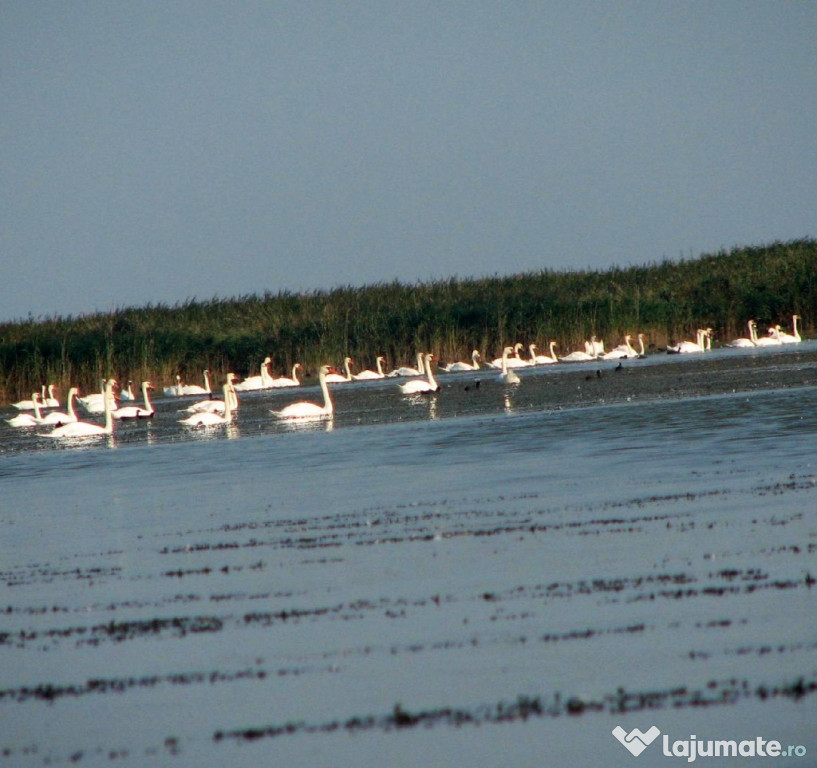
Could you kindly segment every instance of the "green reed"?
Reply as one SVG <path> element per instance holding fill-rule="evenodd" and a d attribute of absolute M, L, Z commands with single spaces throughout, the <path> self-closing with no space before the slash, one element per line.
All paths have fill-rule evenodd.
<path fill-rule="evenodd" d="M 31 319 L 0 324 L 0 402 L 28 396 L 43 384 L 78 385 L 85 391 L 97 391 L 100 379 L 113 375 L 121 381 L 150 379 L 157 386 L 169 385 L 179 373 L 185 381 L 199 383 L 202 369 L 210 369 L 216 382 L 229 370 L 241 375 L 256 374 L 265 355 L 272 355 L 275 374 L 288 373 L 296 360 L 313 373 L 323 361 L 340 365 L 345 355 L 354 358 L 357 370 L 373 366 L 377 354 L 386 356 L 389 367 L 413 362 L 417 350 L 431 350 L 442 360 L 467 359 L 475 347 L 488 359 L 498 356 L 503 346 L 520 341 L 546 350 L 548 339 L 557 340 L 560 355 L 582 346 L 592 334 L 615 346 L 626 333 L 645 333 L 651 346 L 658 349 L 683 338 L 693 338 L 696 327 L 711 326 L 721 342 L 745 334 L 746 321 L 753 317 L 762 329 L 776 323 L 787 326 L 794 311 L 804 317 L 803 330 L 811 330 L 817 307 L 817 240 L 804 239 L 722 251 L 694 258 L 602 270 L 546 270 L 504 277 L 442 280 L 412 284 L 394 282 L 305 293 L 283 292 L 125 309 L 91 315 Z"/>

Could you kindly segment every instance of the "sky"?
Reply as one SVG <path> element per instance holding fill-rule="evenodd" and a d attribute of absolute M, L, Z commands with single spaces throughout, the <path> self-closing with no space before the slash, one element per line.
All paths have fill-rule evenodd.
<path fill-rule="evenodd" d="M 817 236 L 817 2 L 756 0 L 527 0 L 369 0 L 127 0 L 2 0 L 0 15 L 0 320 L 53 317 L 280 291 L 308 292 L 342 286 L 515 274 L 546 269 L 595 269 L 690 257 L 727 248 Z"/>

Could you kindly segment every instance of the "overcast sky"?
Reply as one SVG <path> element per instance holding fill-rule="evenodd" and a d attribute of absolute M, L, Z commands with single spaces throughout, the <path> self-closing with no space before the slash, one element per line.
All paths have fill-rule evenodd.
<path fill-rule="evenodd" d="M 3 0 L 0 4 L 0 319 L 76 314 L 147 304 L 382 282 L 509 274 L 546 268 L 600 268 L 635 264 L 817 234 L 817 2 L 729 1 L 637 2 L 428 0 L 92 1 Z"/>

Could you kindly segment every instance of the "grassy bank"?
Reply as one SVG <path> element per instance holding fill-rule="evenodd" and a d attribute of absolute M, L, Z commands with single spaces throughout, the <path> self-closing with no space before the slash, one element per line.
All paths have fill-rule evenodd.
<path fill-rule="evenodd" d="M 804 317 L 804 332 L 811 332 L 817 308 L 817 240 L 803 240 L 740 248 L 692 259 L 597 271 L 548 271 L 483 279 L 454 279 L 414 285 L 391 283 L 302 294 L 284 292 L 119 310 L 111 313 L 0 324 L 0 402 L 26 397 L 43 383 L 77 384 L 85 391 L 95 391 L 101 378 L 113 375 L 121 381 L 150 379 L 159 386 L 171 383 L 178 372 L 186 381 L 198 383 L 205 367 L 218 377 L 230 369 L 242 375 L 256 372 L 264 355 L 272 355 L 277 375 L 289 370 L 296 360 L 313 372 L 322 361 L 339 364 L 346 355 L 355 358 L 359 368 L 373 367 L 376 355 L 385 355 L 390 366 L 412 361 L 416 350 L 431 350 L 443 360 L 466 359 L 474 347 L 493 358 L 506 343 L 535 342 L 544 351 L 550 338 L 557 341 L 562 354 L 583 346 L 583 340 L 594 334 L 613 347 L 625 333 L 646 333 L 650 345 L 657 348 L 684 338 L 693 338 L 696 327 L 711 326 L 721 341 L 744 335 L 746 319 L 755 318 L 762 329 L 771 324 L 789 325 L 792 312 Z"/>

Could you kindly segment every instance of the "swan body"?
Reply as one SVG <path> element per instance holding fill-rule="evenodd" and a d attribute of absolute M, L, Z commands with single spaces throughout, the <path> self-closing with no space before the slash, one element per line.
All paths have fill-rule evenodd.
<path fill-rule="evenodd" d="M 386 376 L 391 377 L 421 376 L 425 374 L 425 367 L 422 353 L 418 352 L 417 355 L 417 367 L 413 368 L 408 366 L 403 366 L 393 370 Z"/>
<path fill-rule="evenodd" d="M 525 346 L 521 343 L 516 343 L 513 348 L 508 347 L 513 357 L 506 355 L 503 349 L 503 354 L 500 358 L 494 359 L 491 363 L 492 367 L 502 369 L 503 365 L 507 368 L 526 367 L 533 364 L 531 361 L 523 360 L 519 355 L 520 350 Z"/>
<path fill-rule="evenodd" d="M 32 393 L 31 399 L 25 400 L 21 400 L 11 405 L 18 410 L 22 411 L 37 410 L 41 407 L 41 403 L 39 402 L 40 394 L 38 393 Z"/>
<path fill-rule="evenodd" d="M 520 379 L 517 373 L 512 369 L 508 367 L 508 362 L 509 356 L 514 350 L 510 347 L 506 347 L 503 349 L 502 362 L 502 371 L 499 377 L 504 384 L 516 385 L 520 383 Z"/>
<path fill-rule="evenodd" d="M 789 334 L 783 331 L 779 325 L 775 327 L 777 333 L 777 337 L 783 344 L 800 343 L 802 340 L 797 326 L 797 322 L 800 318 L 800 316 L 796 314 L 792 316 L 792 323 L 793 333 Z"/>
<path fill-rule="evenodd" d="M 126 387 L 124 390 L 120 390 L 119 397 L 120 395 L 120 400 L 135 401 L 136 398 L 133 392 L 132 387 L 133 381 L 128 379 Z"/>
<path fill-rule="evenodd" d="M 56 428 L 51 432 L 44 435 L 56 439 L 103 436 L 113 434 L 112 406 L 114 402 L 113 389 L 116 384 L 115 380 L 110 379 L 105 382 L 105 396 L 103 400 L 104 404 L 105 422 L 104 426 L 90 422 L 78 421 L 62 425 Z"/>
<path fill-rule="evenodd" d="M 604 355 L 605 353 L 603 341 L 598 341 L 595 335 L 591 337 L 591 339 L 585 342 L 585 349 L 586 353 L 596 358 Z"/>
<path fill-rule="evenodd" d="M 142 394 L 144 407 L 136 406 L 131 406 L 121 407 L 113 412 L 113 418 L 119 420 L 129 420 L 147 418 L 153 418 L 155 411 L 150 401 L 148 392 L 152 388 L 152 384 L 148 381 L 142 382 Z"/>
<path fill-rule="evenodd" d="M 205 386 L 203 387 L 196 385 L 188 385 L 182 384 L 182 380 L 180 375 L 176 375 L 176 384 L 172 386 L 166 387 L 162 390 L 165 396 L 174 397 L 178 397 L 203 394 L 210 394 L 211 390 L 209 378 L 209 370 L 204 370 L 203 375 Z"/>
<path fill-rule="evenodd" d="M 222 389 L 223 395 L 223 412 L 219 413 L 212 411 L 204 411 L 196 412 L 184 419 L 179 420 L 179 423 L 191 427 L 202 427 L 219 426 L 229 424 L 232 420 L 233 412 L 237 409 L 238 401 L 234 384 L 235 374 L 229 373 L 224 384 Z"/>
<path fill-rule="evenodd" d="M 601 355 L 601 359 L 606 360 L 610 360 L 626 358 L 635 358 L 639 356 L 639 353 L 632 347 L 631 343 L 632 335 L 625 335 L 623 344 L 617 346 L 605 354 Z M 643 349 L 643 339 L 642 341 L 642 351 Z"/>
<path fill-rule="evenodd" d="M 334 407 L 328 385 L 328 378 L 332 370 L 330 366 L 324 364 L 319 370 L 319 381 L 323 396 L 323 405 L 305 401 L 299 401 L 291 404 L 279 411 L 270 411 L 273 415 L 280 419 L 314 419 L 329 418 L 333 416 Z"/>
<path fill-rule="evenodd" d="M 412 379 L 402 384 L 398 385 L 403 394 L 421 394 L 437 392 L 440 388 L 433 375 L 432 365 L 433 355 L 427 352 L 424 357 L 424 365 L 427 379 Z"/>
<path fill-rule="evenodd" d="M 73 401 L 78 392 L 76 386 L 69 389 L 67 401 L 67 412 L 52 411 L 45 416 L 41 418 L 40 423 L 44 425 L 52 425 L 59 426 L 65 424 L 77 422 L 78 418 L 73 407 Z"/>
<path fill-rule="evenodd" d="M 89 414 L 104 414 L 106 405 L 108 401 L 110 410 L 115 410 L 118 408 L 112 389 L 109 394 L 106 388 L 106 380 L 101 380 L 100 392 L 96 393 L 92 393 L 84 397 L 77 397 L 76 399 Z"/>
<path fill-rule="evenodd" d="M 291 377 L 287 377 L 283 376 L 278 378 L 273 378 L 271 382 L 271 388 L 292 387 L 300 386 L 301 383 L 297 374 L 298 369 L 304 367 L 299 363 L 295 363 L 292 369 L 292 373 Z"/>
<path fill-rule="evenodd" d="M 565 356 L 559 358 L 559 362 L 582 362 L 591 361 L 597 359 L 595 355 L 585 351 L 574 351 Z"/>
<path fill-rule="evenodd" d="M 746 348 L 751 347 L 753 348 L 757 345 L 753 339 L 753 329 L 754 321 L 750 319 L 748 322 L 749 336 L 748 338 L 744 337 L 735 339 L 727 344 L 728 347 L 739 348 L 745 347 Z"/>
<path fill-rule="evenodd" d="M 385 362 L 385 358 L 379 355 L 376 359 L 376 371 L 369 370 L 365 370 L 357 374 L 353 375 L 353 379 L 357 381 L 373 380 L 377 380 L 385 378 L 385 374 L 382 369 L 382 363 Z"/>
<path fill-rule="evenodd" d="M 443 370 L 447 372 L 457 372 L 478 370 L 480 369 L 479 362 L 480 354 L 478 350 L 473 350 L 471 357 L 472 362 L 470 363 L 459 361 L 461 362 L 455 362 L 443 367 Z"/>
<path fill-rule="evenodd" d="M 252 391 L 270 388 L 274 386 L 272 377 L 269 372 L 269 367 L 272 361 L 271 357 L 267 356 L 260 365 L 260 375 L 250 376 L 240 382 L 233 384 L 235 391 Z"/>
<path fill-rule="evenodd" d="M 56 408 L 60 406 L 60 402 L 55 396 L 56 385 L 52 384 L 47 387 L 47 395 L 44 390 L 42 397 L 42 407 L 49 408 Z"/>
<path fill-rule="evenodd" d="M 783 342 L 778 338 L 776 336 L 776 329 L 772 328 L 769 329 L 769 335 L 764 337 L 757 337 L 757 325 L 754 321 L 751 328 L 752 339 L 757 347 L 780 346 Z"/>
<path fill-rule="evenodd" d="M 537 355 L 536 350 L 537 348 L 535 344 L 530 344 L 529 349 L 531 357 L 531 363 L 535 365 L 553 364 L 558 362 L 554 349 L 557 345 L 555 341 L 549 341 L 549 348 L 550 356 L 546 355 Z"/>
<path fill-rule="evenodd" d="M 329 373 L 325 376 L 328 383 L 343 383 L 354 380 L 353 379 L 350 368 L 350 364 L 354 361 L 349 357 L 344 358 L 344 364 L 345 376 L 335 372 Z"/>
<path fill-rule="evenodd" d="M 688 341 L 683 341 L 673 346 L 668 346 L 666 351 L 670 354 L 681 354 L 698 353 L 703 352 L 711 348 L 711 329 L 698 329 L 696 332 L 696 342 Z"/>
<path fill-rule="evenodd" d="M 31 409 L 27 407 L 24 410 L 34 410 L 34 414 L 28 413 L 20 413 L 16 416 L 5 421 L 12 427 L 19 428 L 38 426 L 42 421 L 39 401 L 40 393 L 32 393 L 31 401 L 19 401 L 23 403 L 31 403 Z"/>

